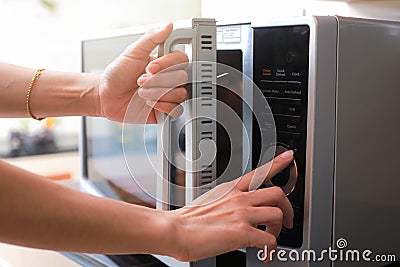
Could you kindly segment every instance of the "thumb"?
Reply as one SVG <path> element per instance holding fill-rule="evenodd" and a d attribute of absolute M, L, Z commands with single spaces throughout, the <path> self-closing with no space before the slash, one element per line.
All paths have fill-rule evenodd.
<path fill-rule="evenodd" d="M 147 59 L 149 55 L 157 46 L 165 41 L 171 33 L 173 29 L 173 25 L 174 24 L 170 23 L 164 26 L 152 29 L 142 36 L 138 41 L 134 43 L 126 50 L 124 54 L 129 57 L 131 57 L 140 60 Z"/>

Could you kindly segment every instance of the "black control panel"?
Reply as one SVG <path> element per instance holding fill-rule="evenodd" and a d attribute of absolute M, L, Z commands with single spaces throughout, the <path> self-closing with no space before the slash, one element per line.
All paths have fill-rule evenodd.
<path fill-rule="evenodd" d="M 288 149 L 295 150 L 295 162 L 271 180 L 272 184 L 282 187 L 287 194 L 295 213 L 293 230 L 283 228 L 278 240 L 279 245 L 297 248 L 302 246 L 303 238 L 304 201 L 305 187 L 305 165 L 306 153 L 307 119 L 308 78 L 309 60 L 309 26 L 281 26 L 277 27 L 254 28 L 253 79 L 267 101 L 275 121 L 276 131 L 276 144 L 266 144 L 271 147 L 276 146 L 276 155 Z M 264 148 L 259 147 L 262 129 L 254 119 L 253 124 L 253 146 L 252 159 L 253 169 L 259 166 L 264 162 L 260 162 L 260 156 Z"/>

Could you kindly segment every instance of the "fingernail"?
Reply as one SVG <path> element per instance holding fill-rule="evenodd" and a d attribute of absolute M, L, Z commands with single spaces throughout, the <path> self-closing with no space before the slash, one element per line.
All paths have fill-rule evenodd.
<path fill-rule="evenodd" d="M 169 27 L 171 23 L 167 23 L 165 24 L 160 26 L 156 28 L 157 33 L 158 32 L 162 32 L 161 31 L 165 30 L 165 28 Z"/>
<path fill-rule="evenodd" d="M 287 160 L 287 159 L 291 159 L 293 156 L 294 152 L 291 150 L 287 150 L 289 151 L 286 151 L 278 156 L 282 157 L 280 158 Z"/>
<path fill-rule="evenodd" d="M 138 93 L 140 97 L 145 98 L 148 96 L 147 91 L 142 88 L 139 88 Z"/>
<path fill-rule="evenodd" d="M 145 74 L 143 74 L 143 75 L 139 77 L 138 81 L 138 85 L 141 86 L 147 81 L 150 76 L 151 75 Z"/>
<path fill-rule="evenodd" d="M 166 28 L 168 24 L 164 24 L 166 25 L 163 25 L 156 27 L 155 32 L 157 32 L 157 33 L 162 31 Z"/>
<path fill-rule="evenodd" d="M 174 110 L 168 115 L 171 117 L 171 121 L 175 121 L 183 114 L 183 110 Z"/>

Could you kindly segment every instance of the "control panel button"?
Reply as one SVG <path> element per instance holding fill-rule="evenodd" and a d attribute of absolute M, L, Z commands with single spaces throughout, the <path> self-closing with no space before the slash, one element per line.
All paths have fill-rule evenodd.
<path fill-rule="evenodd" d="M 283 114 L 294 115 L 300 115 L 301 113 L 300 109 L 301 107 L 301 101 L 299 100 L 290 100 L 286 102 L 284 106 L 285 108 L 283 112 L 285 113 Z"/>
<path fill-rule="evenodd" d="M 276 126 L 278 131 L 291 132 L 295 133 L 299 133 L 301 131 L 300 126 L 300 121 L 297 119 L 293 118 L 289 118 L 278 116 L 276 116 Z"/>
<path fill-rule="evenodd" d="M 297 98 L 301 97 L 302 93 L 302 90 L 299 88 L 284 88 L 282 91 L 282 95 L 286 97 L 292 97 Z"/>
<path fill-rule="evenodd" d="M 301 112 L 301 100 L 282 99 L 274 98 L 267 98 L 268 103 L 273 113 L 277 115 L 285 115 L 296 116 L 300 116 Z"/>
<path fill-rule="evenodd" d="M 276 175 L 270 180 L 263 184 L 267 187 L 272 186 L 277 186 L 281 187 L 286 196 L 290 195 L 293 191 L 295 187 L 297 182 L 298 174 L 297 165 L 295 160 L 293 160 L 291 164 L 286 168 Z M 276 148 L 275 156 L 277 156 L 288 150 L 287 147 L 286 147 L 282 145 L 278 145 Z"/>

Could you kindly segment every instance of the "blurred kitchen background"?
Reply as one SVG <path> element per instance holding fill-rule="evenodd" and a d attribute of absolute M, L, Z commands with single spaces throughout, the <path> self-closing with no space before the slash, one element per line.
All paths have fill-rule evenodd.
<path fill-rule="evenodd" d="M 0 0 L 0 61 L 35 68 L 45 68 L 49 70 L 70 71 L 81 71 L 80 40 L 97 35 L 103 36 L 122 29 L 147 24 L 155 24 L 172 21 L 190 19 L 194 17 L 215 17 L 218 21 L 235 22 L 256 21 L 271 17 L 279 17 L 309 15 L 338 15 L 395 20 L 400 20 L 400 0 L 383 0 L 379 1 L 359 0 L 328 1 L 318 0 L 248 0 L 244 2 L 228 0 L 149 0 L 143 1 L 131 0 Z M 64 118 L 49 118 L 40 122 L 29 119 L 0 119 L 0 157 L 20 166 L 42 174 L 52 179 L 73 187 L 79 181 L 79 160 L 78 147 L 80 120 L 77 116 Z M 7 266 L 28 266 L 77 266 L 58 255 L 31 249 L 24 249 L 6 245 L 0 245 L 0 267 Z"/>

